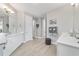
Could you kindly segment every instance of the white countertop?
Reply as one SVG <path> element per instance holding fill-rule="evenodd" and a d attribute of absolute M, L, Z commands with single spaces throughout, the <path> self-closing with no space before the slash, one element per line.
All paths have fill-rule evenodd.
<path fill-rule="evenodd" d="M 79 40 L 79 39 L 74 38 L 76 37 L 72 37 L 67 33 L 63 33 L 59 38 L 57 41 L 57 43 L 67 45 L 73 47 L 79 48 L 79 43 L 77 43 Z"/>
<path fill-rule="evenodd" d="M 4 43 L 6 43 L 7 39 L 7 38 L 11 38 L 21 34 L 24 34 L 24 32 L 19 32 L 21 33 L 10 34 L 4 33 L 0 33 L 0 45 Z"/>

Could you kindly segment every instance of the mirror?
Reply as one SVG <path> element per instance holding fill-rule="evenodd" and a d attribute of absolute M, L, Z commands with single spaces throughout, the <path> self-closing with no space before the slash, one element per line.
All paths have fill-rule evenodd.
<path fill-rule="evenodd" d="M 5 9 L 1 9 L 0 7 L 0 33 L 5 33 L 12 34 L 17 33 L 17 14 L 15 13 L 11 13 Z"/>
<path fill-rule="evenodd" d="M 16 14 L 10 14 L 9 17 L 9 33 L 17 33 L 17 18 Z"/>
<path fill-rule="evenodd" d="M 79 5 L 77 4 L 76 3 L 73 10 L 74 14 L 74 25 L 75 37 L 78 38 L 79 38 Z"/>
<path fill-rule="evenodd" d="M 73 36 L 78 39 L 79 39 L 79 5 L 75 3 L 72 5 L 70 6 L 74 9 L 72 9 L 73 13 L 72 12 L 73 20 L 73 30 L 72 28 L 73 35 L 71 36 Z"/>

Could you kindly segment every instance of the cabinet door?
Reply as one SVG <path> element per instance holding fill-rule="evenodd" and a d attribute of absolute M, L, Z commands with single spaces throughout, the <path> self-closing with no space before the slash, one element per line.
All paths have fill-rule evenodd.
<path fill-rule="evenodd" d="M 23 37 L 23 35 L 16 35 L 10 38 L 8 38 L 8 42 L 5 46 L 4 55 L 6 56 L 11 55 L 14 50 L 19 46 L 21 45 Z"/>
<path fill-rule="evenodd" d="M 16 43 L 14 43 L 15 39 L 9 38 L 8 37 L 8 42 L 5 46 L 4 55 L 6 55 L 7 56 L 11 54 L 14 49 L 14 46 L 12 46 Z"/>
<path fill-rule="evenodd" d="M 4 55 L 3 54 L 3 45 L 0 45 L 0 56 Z"/>

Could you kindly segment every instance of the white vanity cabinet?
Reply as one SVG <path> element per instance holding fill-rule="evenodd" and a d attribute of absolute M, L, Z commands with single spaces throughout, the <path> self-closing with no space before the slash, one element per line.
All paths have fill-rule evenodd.
<path fill-rule="evenodd" d="M 6 33 L 0 33 L 0 56 L 3 56 L 3 50 L 4 46 L 6 43 Z"/>
<path fill-rule="evenodd" d="M 4 46 L 0 45 L 0 56 L 4 55 L 3 54 L 3 47 Z"/>
<path fill-rule="evenodd" d="M 10 36 L 7 37 L 7 44 L 5 45 L 4 56 L 8 56 L 12 54 L 12 51 L 13 53 L 15 49 L 20 46 L 23 41 L 24 35 L 23 37 L 23 33 L 17 33 L 19 34 L 14 34 Z"/>
<path fill-rule="evenodd" d="M 64 44 L 58 44 L 57 49 L 57 56 L 79 56 L 79 48 L 78 48 Z"/>
<path fill-rule="evenodd" d="M 57 42 L 57 55 L 60 56 L 79 56 L 79 42 L 78 44 L 79 40 L 74 37 L 71 37 L 69 34 L 65 33 L 61 35 Z"/>
<path fill-rule="evenodd" d="M 4 55 L 6 55 L 6 56 L 11 54 L 14 49 L 14 45 L 13 47 L 14 43 L 15 42 L 12 42 L 16 40 L 12 38 L 8 38 L 7 41 L 8 41 L 6 45 L 4 46 L 6 47 L 4 51 Z"/>

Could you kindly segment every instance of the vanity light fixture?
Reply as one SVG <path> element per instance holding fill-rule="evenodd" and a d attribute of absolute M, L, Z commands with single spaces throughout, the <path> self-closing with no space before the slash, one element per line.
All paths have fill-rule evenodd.
<path fill-rule="evenodd" d="M 2 8 L 11 13 L 16 13 L 14 11 L 7 6 L 5 5 L 3 5 Z"/>

